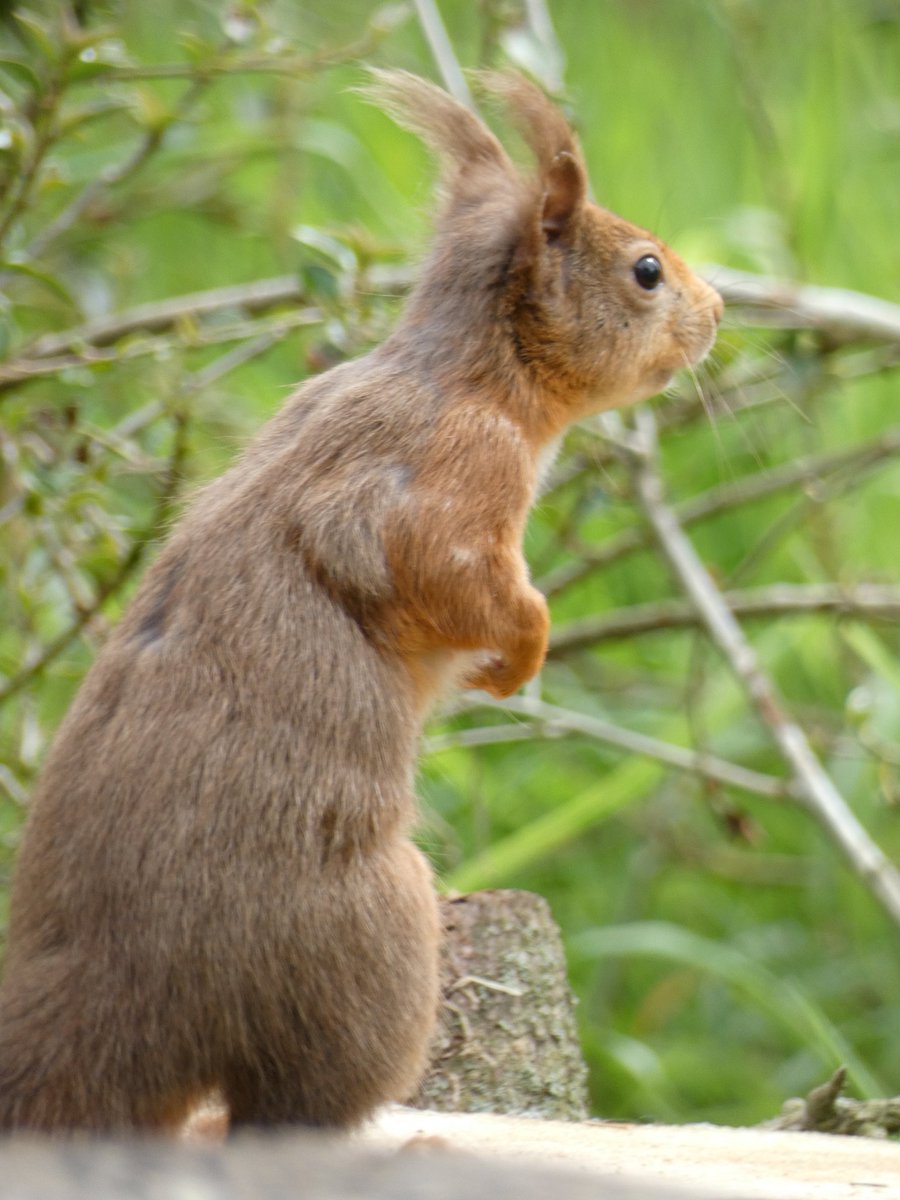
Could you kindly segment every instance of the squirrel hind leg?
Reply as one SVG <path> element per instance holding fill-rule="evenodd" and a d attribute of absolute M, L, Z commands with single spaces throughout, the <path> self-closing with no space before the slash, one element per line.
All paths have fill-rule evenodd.
<path fill-rule="evenodd" d="M 267 1054 L 253 1061 L 245 1060 L 226 1069 L 222 1089 L 228 1115 L 228 1136 L 232 1137 L 250 1129 L 270 1129 L 297 1125 L 324 1130 L 350 1130 L 362 1124 L 380 1105 L 398 1097 L 380 1079 L 364 1078 L 352 1069 L 331 1063 L 316 1072 L 313 1079 L 308 1064 L 299 1064 L 296 1059 L 275 1063 L 273 1055 Z"/>
<path fill-rule="evenodd" d="M 263 994 L 246 996 L 241 1042 L 234 1044 L 220 1082 L 230 1114 L 232 1133 L 248 1126 L 302 1125 L 344 1130 L 360 1125 L 379 1105 L 411 1096 L 426 1066 L 439 1000 L 439 920 L 430 871 L 420 851 L 404 838 L 359 862 L 351 890 L 338 878 L 318 915 L 311 907 L 306 915 L 309 926 L 323 928 L 322 914 L 329 914 L 329 936 L 316 950 L 265 981 Z M 310 986 L 309 981 L 326 980 L 328 987 Z"/>
<path fill-rule="evenodd" d="M 270 1052 L 232 1064 L 225 1072 L 222 1089 L 228 1114 L 228 1135 L 232 1137 L 249 1129 L 270 1129 L 295 1125 L 324 1129 L 347 1129 L 358 1124 L 368 1116 L 381 1097 L 374 1101 L 354 1087 L 353 1080 L 345 1076 L 336 1088 L 331 1070 L 316 1071 L 319 1078 L 310 1080 L 310 1071 L 294 1059 L 277 1061 Z"/>
<path fill-rule="evenodd" d="M 228 1132 L 231 1137 L 249 1128 L 275 1128 L 287 1126 L 304 1126 L 320 1129 L 354 1129 L 381 1105 L 412 1091 L 419 1076 L 431 1021 L 406 1029 L 409 1045 L 390 1047 L 398 1053 L 390 1063 L 376 1043 L 381 1029 L 373 1026 L 368 1034 L 374 1053 L 358 1043 L 352 1055 L 353 1047 L 323 1030 L 305 1046 L 279 1044 L 275 1037 L 258 1046 L 246 1045 L 238 1060 L 231 1062 L 222 1074 L 222 1092 L 228 1113 Z"/>

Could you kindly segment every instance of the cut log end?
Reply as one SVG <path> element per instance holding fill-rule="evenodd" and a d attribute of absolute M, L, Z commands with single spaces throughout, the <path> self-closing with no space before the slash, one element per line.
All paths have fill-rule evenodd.
<path fill-rule="evenodd" d="M 544 898 L 524 891 L 501 890 L 480 892 L 441 900 L 444 934 L 441 1005 L 429 1072 L 411 1103 L 417 1107 L 453 1111 L 509 1113 L 580 1121 L 588 1116 L 587 1073 L 579 1045 L 574 1015 L 574 1001 L 568 982 L 560 934 Z"/>

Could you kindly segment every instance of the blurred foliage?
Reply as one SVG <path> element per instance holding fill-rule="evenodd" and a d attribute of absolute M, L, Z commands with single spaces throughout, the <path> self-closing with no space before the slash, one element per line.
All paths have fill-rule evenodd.
<path fill-rule="evenodd" d="M 422 147 L 350 91 L 366 61 L 438 74 L 414 6 L 333 3 L 85 0 L 73 9 L 40 1 L 3 7 L 0 43 L 0 825 L 6 878 L 32 782 L 60 716 L 186 491 L 224 466 L 296 381 L 380 340 L 397 312 L 399 283 L 426 243 L 431 171 Z M 897 930 L 806 812 L 535 721 L 514 730 L 500 712 L 465 707 L 435 725 L 443 741 L 422 764 L 423 840 L 448 885 L 529 887 L 548 896 L 567 939 L 598 1114 L 755 1122 L 846 1060 L 857 1091 L 900 1092 L 900 966 Z M 900 298 L 900 5 L 893 0 L 681 0 L 550 0 L 442 0 L 450 45 L 464 66 L 518 62 L 565 91 L 602 202 L 658 232 L 694 260 Z M 675 503 L 733 486 L 739 497 L 690 525 L 693 540 L 723 587 L 759 590 L 775 583 L 898 584 L 897 346 L 848 344 L 811 329 L 748 326 L 735 318 L 722 333 L 712 370 L 657 402 L 667 488 Z M 756 649 L 842 792 L 880 846 L 900 858 L 900 672 L 896 626 L 862 616 L 767 614 L 748 624 Z M 576 647 L 549 660 L 539 694 L 556 705 L 777 776 L 785 769 L 738 686 L 697 629 L 655 627 Z M 641 526 L 625 468 L 598 427 L 575 430 L 528 533 L 534 576 L 551 588 L 556 628 L 674 595 L 662 558 L 643 536 L 593 569 L 589 558 Z M 813 462 L 806 476 L 751 502 L 744 487 L 801 458 Z M 871 444 L 869 454 L 833 464 L 833 454 Z"/>

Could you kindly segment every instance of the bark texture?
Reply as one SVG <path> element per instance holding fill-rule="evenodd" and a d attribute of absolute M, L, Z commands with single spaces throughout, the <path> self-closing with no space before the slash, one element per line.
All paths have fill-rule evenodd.
<path fill-rule="evenodd" d="M 841 1067 L 833 1075 L 830 1080 L 809 1092 L 805 1098 L 793 1098 L 786 1101 L 780 1115 L 764 1123 L 765 1128 L 779 1130 L 813 1131 L 851 1136 L 861 1136 L 881 1138 L 896 1137 L 900 1132 L 900 1096 L 884 1099 L 854 1100 L 840 1095 L 846 1081 L 846 1068 Z"/>
<path fill-rule="evenodd" d="M 517 1113 L 556 1119 L 583 1120 L 587 1115 L 586 1069 L 580 1050 L 574 1018 L 574 1000 L 569 986 L 560 935 L 544 898 L 525 891 L 484 891 L 441 901 L 444 935 L 442 970 L 442 1003 L 428 1075 L 411 1103 L 418 1107 L 452 1111 Z"/>

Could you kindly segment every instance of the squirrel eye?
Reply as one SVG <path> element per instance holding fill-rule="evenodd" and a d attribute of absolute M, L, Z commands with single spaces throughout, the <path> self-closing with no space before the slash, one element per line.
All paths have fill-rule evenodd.
<path fill-rule="evenodd" d="M 634 265 L 633 270 L 634 278 L 640 287 L 649 291 L 655 289 L 663 279 L 662 267 L 658 259 L 652 255 L 643 255 Z"/>

